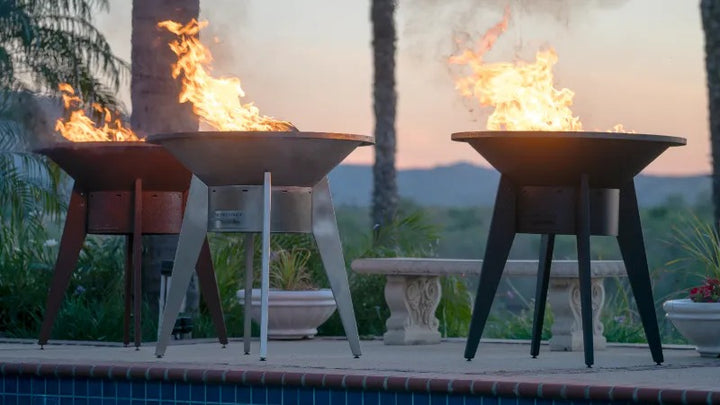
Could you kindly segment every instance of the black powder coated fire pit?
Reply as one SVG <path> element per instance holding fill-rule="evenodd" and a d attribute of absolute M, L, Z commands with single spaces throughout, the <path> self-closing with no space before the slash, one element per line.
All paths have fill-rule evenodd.
<path fill-rule="evenodd" d="M 633 179 L 642 169 L 669 147 L 685 145 L 685 138 L 654 135 L 592 132 L 552 132 L 481 131 L 456 133 L 451 136 L 454 141 L 467 142 L 493 165 L 501 175 L 464 357 L 469 360 L 474 357 L 514 238 L 515 233 L 542 234 L 530 355 L 538 356 L 555 235 L 576 235 L 577 245 L 585 362 L 588 368 L 594 363 L 590 266 L 590 235 L 616 236 L 654 362 L 663 363 L 663 357 Z"/>
<path fill-rule="evenodd" d="M 141 343 L 141 265 L 142 235 L 175 234 L 180 232 L 187 192 L 192 174 L 163 147 L 142 142 L 65 142 L 50 147 L 39 149 L 35 152 L 48 156 L 75 180 L 48 297 L 39 339 L 40 346 L 46 344 L 87 234 L 126 235 L 126 245 L 123 337 L 124 345 L 130 344 L 129 329 L 132 311 L 134 315 L 134 343 L 137 348 Z M 227 334 L 221 308 L 217 284 L 211 261 L 209 246 L 205 240 L 196 268 L 202 292 L 209 309 L 221 343 L 227 344 Z"/>

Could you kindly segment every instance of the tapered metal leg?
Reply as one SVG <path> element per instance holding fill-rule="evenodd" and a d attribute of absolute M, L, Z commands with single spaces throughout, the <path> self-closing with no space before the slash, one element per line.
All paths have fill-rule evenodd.
<path fill-rule="evenodd" d="M 620 189 L 619 226 L 617 238 L 628 276 L 651 352 L 653 360 L 659 365 L 664 361 L 658 325 L 656 316 L 649 272 L 645 250 L 641 225 L 638 209 L 634 184 L 632 181 Z"/>
<path fill-rule="evenodd" d="M 538 356 L 540 348 L 547 296 L 554 245 L 555 234 L 546 234 L 541 236 L 541 242 L 536 287 L 534 316 L 532 333 L 531 350 L 531 356 L 534 358 Z"/>
<path fill-rule="evenodd" d="M 252 296 L 253 274 L 254 237 L 254 234 L 250 233 L 245 236 L 245 244 L 244 248 L 245 252 L 245 282 L 244 289 L 245 293 L 244 298 L 244 334 L 243 338 L 244 348 L 244 352 L 246 355 L 250 354 L 251 346 L 251 314 Z"/>
<path fill-rule="evenodd" d="M 132 235 L 126 235 L 125 248 L 125 263 L 124 286 L 124 308 L 123 331 L 123 342 L 125 347 L 129 346 L 130 338 L 129 334 L 132 308 L 132 281 L 133 279 L 132 262 L 133 240 Z"/>
<path fill-rule="evenodd" d="M 224 319 L 217 282 L 213 266 L 211 252 L 207 238 L 205 238 L 196 267 L 201 292 L 211 316 L 220 343 L 224 346 L 228 343 L 227 331 Z"/>
<path fill-rule="evenodd" d="M 361 353 L 359 338 L 344 258 L 328 181 L 326 177 L 313 188 L 312 199 L 312 227 L 313 235 L 319 250 L 327 276 L 331 286 L 341 320 L 352 352 L 355 357 L 359 357 Z"/>
<path fill-rule="evenodd" d="M 203 244 L 207 234 L 208 208 L 208 191 L 206 185 L 193 175 L 190 186 L 182 225 L 175 257 L 171 280 L 159 332 L 159 336 L 155 352 L 156 356 L 160 357 L 164 355 L 166 349 L 184 297 L 188 287 Z"/>
<path fill-rule="evenodd" d="M 132 253 L 133 275 L 133 286 L 134 288 L 133 297 L 134 311 L 133 309 L 134 331 L 134 341 L 136 350 L 139 350 L 142 338 L 141 321 L 142 295 L 142 276 L 141 272 L 142 260 L 142 179 L 136 179 L 134 190 L 134 209 L 133 218 L 134 222 L 132 238 L 133 242 Z"/>
<path fill-rule="evenodd" d="M 590 262 L 590 203 L 589 184 L 587 175 L 582 175 L 579 191 L 577 211 L 577 233 L 576 235 L 577 243 L 579 278 L 581 307 L 581 313 L 583 333 L 583 339 L 585 362 L 588 367 L 592 366 L 594 362 L 593 333 L 592 316 L 592 306 Z"/>
<path fill-rule="evenodd" d="M 498 189 L 493 216 L 489 232 L 480 279 L 475 300 L 467 343 L 464 356 L 467 360 L 471 360 L 475 356 L 483 330 L 487 320 L 514 237 L 516 226 L 515 210 L 516 202 L 516 193 L 515 188 L 506 177 L 502 175 Z"/>
<path fill-rule="evenodd" d="M 42 346 L 46 344 L 50 336 L 52 328 L 66 291 L 72 274 L 77 264 L 79 254 L 86 236 L 87 201 L 85 194 L 75 187 L 71 195 L 63 232 L 59 248 L 59 252 L 50 286 L 46 303 L 44 316 L 38 343 Z"/>
<path fill-rule="evenodd" d="M 261 307 L 260 330 L 260 359 L 265 360 L 267 355 L 269 296 L 269 273 L 270 249 L 270 238 L 271 206 L 272 184 L 270 172 L 264 172 L 263 197 L 263 209 L 262 248 L 261 271 Z"/>

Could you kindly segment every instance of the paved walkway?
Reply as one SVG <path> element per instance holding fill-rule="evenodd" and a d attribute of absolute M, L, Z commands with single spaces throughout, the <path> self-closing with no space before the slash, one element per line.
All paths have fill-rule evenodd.
<path fill-rule="evenodd" d="M 550 352 L 545 344 L 538 358 L 533 360 L 529 354 L 529 342 L 483 341 L 474 360 L 469 362 L 463 358 L 464 340 L 449 340 L 437 345 L 409 346 L 387 346 L 378 340 L 361 342 L 363 354 L 359 359 L 353 359 L 346 341 L 338 339 L 319 339 L 291 342 L 270 341 L 267 361 L 259 361 L 257 340 L 253 342 L 252 354 L 244 356 L 242 341 L 233 341 L 224 349 L 217 343 L 202 341 L 182 341 L 169 347 L 164 358 L 155 358 L 153 345 L 142 346 L 139 351 L 119 345 L 73 344 L 49 344 L 43 350 L 29 341 L 0 341 L 0 361 L 7 363 L 134 364 L 145 366 L 166 366 L 198 367 L 223 370 L 232 369 L 267 371 L 284 371 L 415 377 L 428 378 L 480 378 L 501 381 L 576 384 L 587 385 L 617 385 L 668 389 L 720 391 L 720 359 L 701 358 L 692 348 L 681 346 L 668 346 L 664 347 L 665 363 L 660 366 L 654 364 L 647 348 L 641 345 L 611 345 L 607 350 L 595 352 L 595 366 L 590 369 L 585 367 L 582 352 Z"/>

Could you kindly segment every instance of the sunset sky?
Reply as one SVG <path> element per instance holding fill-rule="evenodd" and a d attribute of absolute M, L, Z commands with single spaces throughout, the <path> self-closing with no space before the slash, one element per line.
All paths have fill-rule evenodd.
<path fill-rule="evenodd" d="M 487 55 L 487 61 L 533 60 L 536 50 L 552 46 L 560 58 L 555 68 L 556 88 L 567 87 L 575 92 L 573 112 L 582 119 L 585 130 L 605 130 L 619 123 L 637 132 L 687 137 L 688 146 L 670 149 L 650 166 L 645 173 L 679 175 L 709 173 L 710 165 L 702 31 L 698 1 L 658 0 L 525 0 L 505 1 L 416 0 L 401 2 L 396 16 L 398 33 L 397 78 L 398 83 L 397 160 L 398 168 L 424 168 L 462 161 L 487 165 L 468 145 L 449 141 L 452 132 L 484 129 L 488 111 L 463 100 L 456 92 L 446 61 L 453 52 L 453 34 L 463 32 L 477 37 L 501 19 L 504 7 L 509 3 L 512 17 L 507 31 Z M 354 0 L 201 0 L 201 17 L 211 22 L 200 38 L 213 50 L 215 74 L 239 76 L 247 95 L 243 102 L 254 101 L 262 113 L 293 122 L 301 130 L 372 134 L 374 123 L 372 112 L 372 66 L 370 2 Z M 120 57 L 130 60 L 131 1 L 111 0 L 111 13 L 99 15 L 96 22 Z M 372 164 L 373 148 L 361 148 L 350 156 L 344 163 Z M 128 82 L 121 95 L 130 108 Z M 215 36 L 221 41 L 215 45 L 210 39 Z"/>

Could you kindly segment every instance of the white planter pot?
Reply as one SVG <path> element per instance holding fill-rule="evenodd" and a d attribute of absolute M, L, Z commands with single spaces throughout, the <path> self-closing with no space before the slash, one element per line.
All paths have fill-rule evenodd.
<path fill-rule="evenodd" d="M 269 293 L 268 300 L 268 339 L 296 339 L 311 338 L 317 334 L 317 327 L 323 323 L 332 315 L 336 308 L 336 304 L 331 289 L 325 289 L 306 291 L 289 291 L 272 289 Z M 252 289 L 251 319 L 257 323 L 260 323 L 260 289 Z M 244 305 L 244 290 L 238 290 L 237 297 L 241 305 Z"/>
<path fill-rule="evenodd" d="M 694 345 L 702 357 L 720 357 L 720 303 L 706 303 L 694 302 L 689 299 L 667 300 L 663 305 L 667 317 L 684 337 Z"/>

